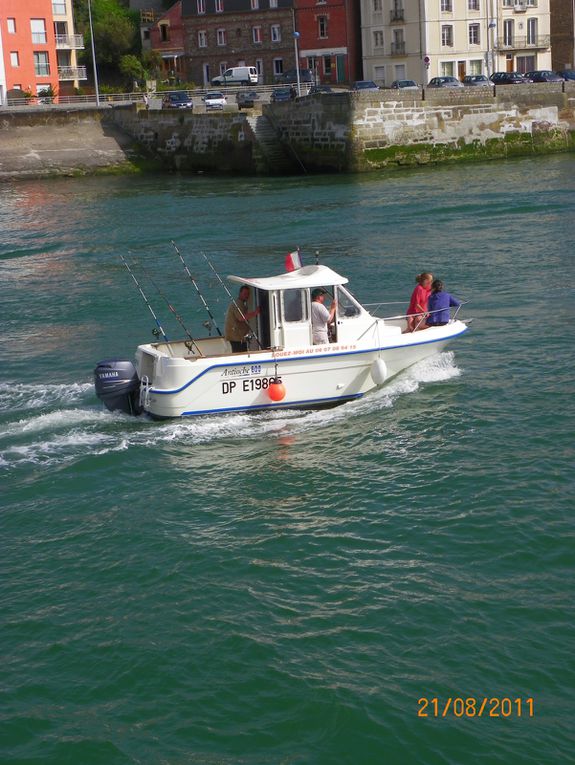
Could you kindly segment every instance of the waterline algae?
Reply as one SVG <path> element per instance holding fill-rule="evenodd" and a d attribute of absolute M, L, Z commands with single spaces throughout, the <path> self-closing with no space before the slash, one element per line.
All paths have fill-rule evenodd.
<path fill-rule="evenodd" d="M 409 172 L 399 177 L 283 179 L 114 178 L 22 183 L 0 189 L 0 277 L 3 312 L 3 368 L 0 380 L 0 456 L 2 540 L 3 672 L 0 759 L 3 763 L 245 763 L 366 764 L 564 763 L 573 751 L 570 708 L 574 687 L 570 645 L 573 430 L 571 267 L 575 241 L 575 160 L 555 157 L 498 165 Z M 319 248 L 321 261 L 350 276 L 350 287 L 362 302 L 408 299 L 416 272 L 431 269 L 458 298 L 470 300 L 471 331 L 446 352 L 408 369 L 372 396 L 327 411 L 244 414 L 162 423 L 105 412 L 94 397 L 91 374 L 95 361 L 113 355 L 130 358 L 137 343 L 152 339 L 153 322 L 117 256 L 131 251 L 153 275 L 196 337 L 206 313 L 172 252 L 174 238 L 219 321 L 229 301 L 199 254 L 204 249 L 220 273 L 259 275 L 281 271 L 285 254 L 299 245 L 308 264 Z M 154 304 L 169 337 L 182 333 L 159 300 Z"/>

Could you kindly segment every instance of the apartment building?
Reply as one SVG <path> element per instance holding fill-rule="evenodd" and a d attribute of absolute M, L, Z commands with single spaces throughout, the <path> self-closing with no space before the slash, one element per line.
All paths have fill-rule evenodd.
<path fill-rule="evenodd" d="M 0 23 L 0 106 L 5 105 L 6 101 L 7 86 L 6 79 L 3 50 L 2 31 L 2 26 Z"/>
<path fill-rule="evenodd" d="M 461 78 L 467 74 L 490 74 L 496 71 L 526 71 L 551 67 L 549 0 L 361 0 L 364 77 L 375 80 L 379 85 L 390 85 L 393 80 L 407 78 L 425 84 L 434 76 L 449 75 Z"/>
<path fill-rule="evenodd" d="M 199 85 L 206 85 L 216 76 L 233 66 L 256 66 L 260 83 L 272 83 L 275 77 L 295 66 L 293 0 L 182 0 L 182 11 L 187 59 L 188 79 Z"/>
<path fill-rule="evenodd" d="M 86 76 L 85 67 L 78 67 L 76 54 L 84 45 L 82 36 L 74 34 L 74 26 L 72 10 L 72 0 L 3 0 L 0 4 L 0 37 L 2 41 L 2 57 L 6 92 L 13 90 L 22 90 L 36 95 L 48 89 L 59 95 L 71 93 Z"/>
<path fill-rule="evenodd" d="M 314 72 L 316 82 L 333 84 L 352 81 L 361 78 L 361 43 L 359 31 L 359 6 L 356 0 L 294 0 L 296 28 L 299 33 L 299 50 L 300 68 L 309 68 Z"/>

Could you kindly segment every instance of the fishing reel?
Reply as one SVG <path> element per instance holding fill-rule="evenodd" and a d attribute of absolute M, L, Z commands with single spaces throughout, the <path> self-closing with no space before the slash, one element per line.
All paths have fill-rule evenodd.
<path fill-rule="evenodd" d="M 209 336 L 211 336 L 212 328 L 213 328 L 213 324 L 211 321 L 207 320 L 202 323 L 202 325 L 208 332 Z"/>
<path fill-rule="evenodd" d="M 159 338 L 162 333 L 161 334 L 160 330 L 156 327 L 152 329 L 152 333 L 156 339 Z"/>

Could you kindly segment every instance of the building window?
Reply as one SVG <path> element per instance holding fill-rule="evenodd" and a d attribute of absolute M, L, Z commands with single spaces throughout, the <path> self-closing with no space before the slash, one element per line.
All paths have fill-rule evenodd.
<path fill-rule="evenodd" d="M 503 0 L 503 6 L 506 7 L 513 7 L 515 3 L 515 0 Z"/>
<path fill-rule="evenodd" d="M 258 79 L 260 82 L 263 78 L 264 67 L 263 66 L 263 60 L 261 59 L 256 59 L 255 64 L 256 70 L 258 75 Z"/>
<path fill-rule="evenodd" d="M 33 52 L 34 59 L 34 63 L 35 71 L 36 76 L 50 76 L 50 68 L 48 54 L 47 52 Z"/>
<path fill-rule="evenodd" d="M 447 47 L 453 47 L 453 27 L 450 25 L 442 25 L 441 30 L 441 42 L 442 46 Z"/>
<path fill-rule="evenodd" d="M 373 35 L 374 41 L 374 48 L 383 47 L 384 43 L 383 32 L 381 31 L 374 31 Z"/>
<path fill-rule="evenodd" d="M 16 32 L 16 22 L 15 18 L 7 18 L 7 30 L 9 34 L 15 34 Z"/>
<path fill-rule="evenodd" d="M 43 19 L 30 19 L 31 32 L 32 38 L 32 42 L 36 44 L 44 44 L 47 42 L 45 20 Z"/>
<path fill-rule="evenodd" d="M 17 51 L 15 52 L 10 52 L 10 62 L 12 67 L 15 68 L 19 67 L 19 55 Z"/>
<path fill-rule="evenodd" d="M 377 82 L 375 83 L 385 84 L 385 66 L 374 66 L 373 73 L 373 79 Z"/>
<path fill-rule="evenodd" d="M 480 9 L 480 0 L 468 0 L 468 10 L 473 11 L 479 11 Z"/>
<path fill-rule="evenodd" d="M 332 70 L 332 60 L 331 56 L 324 56 L 323 59 L 323 70 L 325 75 L 327 76 L 331 76 Z"/>
<path fill-rule="evenodd" d="M 281 75 L 283 72 L 283 59 L 281 58 L 275 58 L 273 61 L 273 67 L 274 75 Z"/>
<path fill-rule="evenodd" d="M 536 69 L 536 56 L 517 56 L 516 61 L 516 65 L 517 71 L 524 74 L 525 73 Z"/>
<path fill-rule="evenodd" d="M 477 75 L 482 74 L 482 65 L 483 63 L 481 59 L 476 60 L 469 60 L 469 73 L 473 75 Z"/>
<path fill-rule="evenodd" d="M 202 30 L 198 31 L 198 47 L 201 48 L 206 48 L 207 46 L 207 33 L 205 30 Z"/>
<path fill-rule="evenodd" d="M 259 8 L 259 0 L 251 0 L 251 9 L 254 10 L 258 10 Z"/>
<path fill-rule="evenodd" d="M 224 29 L 217 29 L 216 34 L 216 41 L 218 46 L 225 46 L 226 44 L 226 30 Z"/>
<path fill-rule="evenodd" d="M 324 39 L 328 37 L 327 24 L 327 16 L 318 16 L 318 36 L 320 39 Z"/>
<path fill-rule="evenodd" d="M 160 42 L 166 42 L 170 40 L 170 33 L 169 24 L 165 23 L 161 23 L 159 26 L 160 36 Z"/>
<path fill-rule="evenodd" d="M 536 45 L 537 43 L 538 22 L 537 18 L 529 18 L 527 21 L 527 45 Z"/>
<path fill-rule="evenodd" d="M 269 4 L 270 9 L 277 8 L 278 6 L 278 0 L 270 0 L 270 6 Z"/>
<path fill-rule="evenodd" d="M 440 76 L 454 76 L 454 62 L 442 62 L 440 65 Z"/>
<path fill-rule="evenodd" d="M 503 29 L 504 45 L 509 47 L 513 45 L 514 27 L 514 22 L 512 19 L 504 20 Z"/>
<path fill-rule="evenodd" d="M 261 28 L 260 26 L 254 26 L 256 27 L 252 27 L 252 36 L 253 42 L 257 44 L 261 44 L 262 41 Z"/>
<path fill-rule="evenodd" d="M 57 15 L 66 16 L 66 3 L 61 0 L 53 0 L 52 7 L 53 15 Z"/>
<path fill-rule="evenodd" d="M 474 23 L 469 25 L 469 45 L 480 45 L 480 24 Z"/>
<path fill-rule="evenodd" d="M 280 42 L 281 40 L 281 26 L 278 24 L 273 24 L 275 25 L 271 25 L 271 41 L 274 42 Z"/>
<path fill-rule="evenodd" d="M 373 11 L 374 13 L 378 13 L 382 12 L 382 0 L 373 0 Z"/>
<path fill-rule="evenodd" d="M 453 11 L 453 7 L 452 0 L 441 0 L 441 12 L 451 12 Z"/>
<path fill-rule="evenodd" d="M 197 11 L 199 15 L 205 14 L 205 0 L 197 0 Z"/>
<path fill-rule="evenodd" d="M 215 5 L 215 9 L 216 13 L 222 13 L 224 10 L 224 0 L 216 0 Z"/>

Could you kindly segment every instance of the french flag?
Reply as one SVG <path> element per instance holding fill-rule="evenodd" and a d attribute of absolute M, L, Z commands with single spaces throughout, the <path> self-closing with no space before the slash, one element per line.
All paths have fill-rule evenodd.
<path fill-rule="evenodd" d="M 285 259 L 285 266 L 286 272 L 290 272 L 298 269 L 302 267 L 302 263 L 299 248 L 297 250 L 288 254 Z"/>

